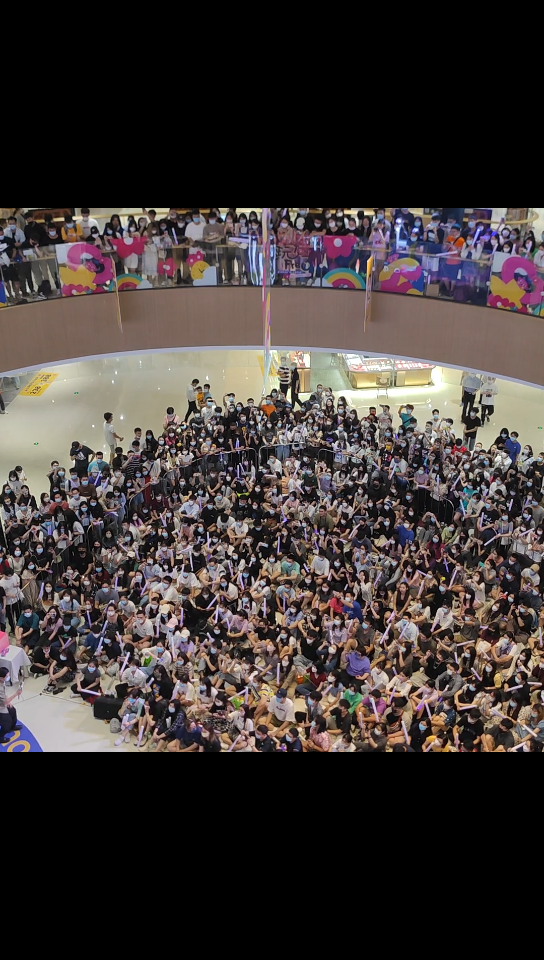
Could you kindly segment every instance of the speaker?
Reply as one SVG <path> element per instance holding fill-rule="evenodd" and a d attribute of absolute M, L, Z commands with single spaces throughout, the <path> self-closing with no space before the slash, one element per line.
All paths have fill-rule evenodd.
<path fill-rule="evenodd" d="M 95 719 L 108 722 L 115 718 L 118 718 L 119 712 L 123 705 L 123 700 L 112 697 L 100 697 L 95 699 L 93 710 Z"/>

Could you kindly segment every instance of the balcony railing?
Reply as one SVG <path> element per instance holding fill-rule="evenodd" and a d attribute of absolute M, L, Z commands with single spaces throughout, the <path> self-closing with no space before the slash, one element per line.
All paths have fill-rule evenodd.
<path fill-rule="evenodd" d="M 373 290 L 395 294 L 450 299 L 460 302 L 540 316 L 544 314 L 544 257 L 541 250 L 507 253 L 466 247 L 457 255 L 452 255 L 451 248 L 437 244 L 413 243 L 387 248 L 376 247 L 353 236 L 308 236 L 292 231 L 288 243 L 276 242 L 271 247 L 271 279 L 275 286 L 366 291 L 371 280 Z M 179 287 L 261 285 L 263 278 L 263 248 L 258 237 L 237 238 L 225 243 L 182 241 L 177 245 L 172 238 L 138 237 L 113 241 L 81 242 L 0 254 L 0 307 L 7 308 L 56 296 L 69 297 L 130 291 L 138 292 Z M 371 279 L 367 274 L 371 262 Z"/>

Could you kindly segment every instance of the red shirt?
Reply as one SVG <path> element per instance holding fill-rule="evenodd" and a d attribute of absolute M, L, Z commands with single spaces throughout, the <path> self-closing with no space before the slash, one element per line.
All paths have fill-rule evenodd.
<path fill-rule="evenodd" d="M 317 688 L 326 681 L 327 677 L 325 673 L 320 674 L 316 674 L 312 668 L 309 674 L 310 682 Z"/>
<path fill-rule="evenodd" d="M 333 597 L 330 602 L 329 607 L 333 614 L 342 614 L 344 607 L 343 601 L 339 598 Z"/>

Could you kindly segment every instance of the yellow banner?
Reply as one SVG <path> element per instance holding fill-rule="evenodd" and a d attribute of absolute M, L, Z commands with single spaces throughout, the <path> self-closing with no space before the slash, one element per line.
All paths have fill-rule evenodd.
<path fill-rule="evenodd" d="M 40 373 L 34 377 L 24 389 L 20 393 L 21 396 L 36 397 L 40 397 L 57 378 L 59 374 L 49 373 Z"/>

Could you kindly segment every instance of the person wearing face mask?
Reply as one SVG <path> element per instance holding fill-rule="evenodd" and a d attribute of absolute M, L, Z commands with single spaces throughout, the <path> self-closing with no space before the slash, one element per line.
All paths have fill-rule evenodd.
<path fill-rule="evenodd" d="M 191 222 L 187 224 L 185 231 L 185 235 L 191 242 L 191 253 L 197 252 L 198 246 L 204 237 L 205 225 L 205 220 L 198 208 L 193 208 L 191 216 Z M 218 224 L 212 225 L 217 228 Z"/>
<path fill-rule="evenodd" d="M 22 647 L 27 655 L 33 651 L 40 638 L 40 622 L 37 614 L 33 611 L 31 603 L 25 602 L 22 606 L 22 613 L 17 622 L 15 633 L 17 646 Z"/>
<path fill-rule="evenodd" d="M 62 238 L 64 243 L 73 243 L 82 241 L 84 238 L 84 234 L 82 225 L 80 222 L 76 222 L 75 219 L 71 214 L 66 215 L 64 224 L 61 231 Z"/>
<path fill-rule="evenodd" d="M 81 228 L 81 232 L 83 239 L 87 239 L 91 234 L 93 228 L 99 231 L 99 226 L 98 221 L 90 216 L 90 208 L 81 208 L 81 219 L 80 224 Z"/>
<path fill-rule="evenodd" d="M 56 659 L 53 660 L 49 669 L 49 679 L 47 687 L 41 692 L 44 694 L 51 694 L 55 696 L 59 695 L 67 686 L 75 680 L 75 676 L 77 672 L 77 665 L 73 653 L 69 650 L 65 648 L 60 648 L 60 652 L 56 655 Z"/>
<path fill-rule="evenodd" d="M 87 705 L 92 706 L 97 696 L 102 694 L 100 683 L 101 679 L 98 660 L 92 659 L 77 677 L 76 682 L 71 689 L 70 699 L 81 698 Z"/>

